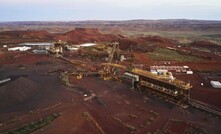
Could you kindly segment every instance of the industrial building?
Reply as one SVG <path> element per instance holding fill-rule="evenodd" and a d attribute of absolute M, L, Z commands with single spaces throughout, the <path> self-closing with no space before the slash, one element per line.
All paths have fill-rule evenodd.
<path fill-rule="evenodd" d="M 218 81 L 210 81 L 210 85 L 211 84 L 213 88 L 221 88 L 221 83 Z"/>
<path fill-rule="evenodd" d="M 26 51 L 30 49 L 31 49 L 31 47 L 23 46 L 22 47 L 18 47 L 8 48 L 8 51 Z"/>
<path fill-rule="evenodd" d="M 54 43 L 52 42 L 33 42 L 31 43 L 22 43 L 18 45 L 22 46 L 31 47 L 32 49 L 43 50 L 49 50 L 51 46 L 52 48 L 54 45 Z"/>
<path fill-rule="evenodd" d="M 150 66 L 150 72 L 154 74 L 158 73 L 173 72 L 180 73 L 193 74 L 193 71 L 187 66 Z"/>

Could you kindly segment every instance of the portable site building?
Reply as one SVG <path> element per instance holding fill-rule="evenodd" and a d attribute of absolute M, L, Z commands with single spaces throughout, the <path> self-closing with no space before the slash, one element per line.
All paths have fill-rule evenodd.
<path fill-rule="evenodd" d="M 211 81 L 210 84 L 211 84 L 213 88 L 221 88 L 221 83 L 218 81 Z"/>

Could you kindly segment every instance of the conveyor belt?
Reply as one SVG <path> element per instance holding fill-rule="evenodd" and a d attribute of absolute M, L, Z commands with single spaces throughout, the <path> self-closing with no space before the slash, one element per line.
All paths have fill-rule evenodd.
<path fill-rule="evenodd" d="M 206 104 L 205 104 L 202 102 L 196 100 L 190 99 L 189 102 L 190 105 L 194 107 L 202 110 L 207 112 L 218 116 L 221 117 L 221 111 L 217 110 L 218 109 L 213 108 L 210 106 Z"/>

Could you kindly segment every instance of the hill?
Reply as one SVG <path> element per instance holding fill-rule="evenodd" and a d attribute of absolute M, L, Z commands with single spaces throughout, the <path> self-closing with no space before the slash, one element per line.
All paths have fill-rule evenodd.
<path fill-rule="evenodd" d="M 6 44 L 11 45 L 26 42 L 42 42 L 50 40 L 51 41 L 53 36 L 52 34 L 44 30 L 26 30 L 24 31 L 6 31 L 0 32 L 0 44 Z"/>
<path fill-rule="evenodd" d="M 0 108 L 8 107 L 22 102 L 30 98 L 36 94 L 39 90 L 39 88 L 38 84 L 31 80 L 27 78 L 23 77 L 19 77 L 19 78 L 15 80 L 8 83 L 8 84 L 1 86 L 0 87 Z"/>
<path fill-rule="evenodd" d="M 61 40 L 69 42 L 74 44 L 75 43 L 93 42 L 110 42 L 115 41 L 119 39 L 119 37 L 113 34 L 105 34 L 100 31 L 98 30 L 100 29 L 94 28 L 77 28 L 64 34 L 59 34 L 54 37 L 55 40 Z"/>
<path fill-rule="evenodd" d="M 118 29 L 122 31 L 123 30 L 127 30 L 144 31 L 148 30 L 163 31 L 212 31 L 220 31 L 221 29 L 221 21 L 202 20 L 198 20 L 176 19 L 166 19 L 164 20 L 137 20 L 115 21 L 101 21 L 103 20 L 98 21 L 94 20 L 88 21 L 83 21 L 55 22 L 43 22 L 39 21 L 31 22 L 33 21 L 21 22 L 1 22 L 0 25 L 0 30 L 2 31 L 6 31 L 4 30 L 10 31 L 10 30 L 14 31 L 17 29 L 23 29 L 29 30 L 27 29 L 34 30 L 39 29 L 43 30 L 47 30 L 52 32 L 65 31 L 65 32 L 70 31 L 70 29 L 81 27 L 85 28 L 94 27 L 98 28 L 102 30 L 111 30 Z"/>

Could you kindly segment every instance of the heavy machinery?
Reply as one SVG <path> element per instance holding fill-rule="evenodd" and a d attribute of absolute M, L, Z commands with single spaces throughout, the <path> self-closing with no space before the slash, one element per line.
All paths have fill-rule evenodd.
<path fill-rule="evenodd" d="M 116 77 L 112 74 L 112 72 L 114 68 L 110 66 L 108 64 L 104 66 L 103 69 L 98 72 L 100 74 L 101 78 L 105 80 L 109 80 L 113 78 L 117 78 L 116 79 L 118 78 Z M 113 60 L 115 52 L 116 52 L 118 56 L 119 46 L 119 42 L 113 42 L 112 44 L 113 46 L 111 52 L 109 54 L 108 61 L 106 62 L 111 64 Z"/>
<path fill-rule="evenodd" d="M 81 73 L 79 73 L 76 78 L 78 79 L 82 79 L 83 78 L 83 74 Z"/>
<path fill-rule="evenodd" d="M 189 100 L 189 95 L 191 86 L 190 83 L 186 83 L 183 81 L 176 79 L 170 79 L 170 77 L 163 77 L 155 75 L 147 71 L 141 69 L 135 68 L 128 70 L 128 67 L 123 65 L 111 63 L 102 63 L 101 66 L 107 66 L 111 68 L 116 68 L 121 69 L 127 71 L 126 73 L 130 73 L 132 77 L 131 76 L 132 83 L 135 87 L 136 88 L 143 92 L 146 92 L 155 94 L 173 103 L 177 103 L 176 104 L 184 102 Z M 109 77 L 121 79 L 123 77 L 119 76 L 116 76 L 110 69 L 105 75 Z M 136 77 L 138 76 L 139 78 Z"/>
<path fill-rule="evenodd" d="M 109 57 L 107 63 L 102 63 L 101 66 L 103 66 L 103 69 L 99 71 L 99 73 L 102 79 L 107 80 L 114 79 L 119 80 L 123 80 L 121 79 L 125 78 L 131 82 L 132 88 L 136 88 L 140 91 L 145 92 L 152 93 L 161 97 L 173 103 L 179 104 L 180 103 L 185 102 L 189 100 L 190 88 L 192 88 L 193 87 L 189 84 L 191 83 L 186 83 L 180 80 L 176 79 L 173 78 L 171 74 L 159 76 L 153 74 L 148 71 L 136 68 L 132 66 L 126 66 L 115 63 L 112 63 L 113 61 L 114 54 L 118 52 L 119 43 L 115 42 L 113 44 L 112 50 L 109 55 Z M 122 75 L 118 76 L 114 70 L 115 70 L 118 69 L 126 71 L 127 72 Z"/>
<path fill-rule="evenodd" d="M 55 42 L 53 47 L 50 47 L 49 52 L 55 55 L 58 55 L 59 53 L 63 53 L 63 47 L 65 43 L 66 42 L 62 42 L 60 39 L 58 42 Z"/>

